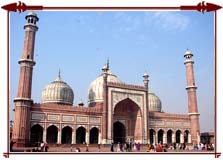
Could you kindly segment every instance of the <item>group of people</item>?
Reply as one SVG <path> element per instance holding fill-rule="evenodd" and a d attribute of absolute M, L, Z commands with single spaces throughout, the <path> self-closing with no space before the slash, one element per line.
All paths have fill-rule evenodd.
<path fill-rule="evenodd" d="M 45 142 L 41 141 L 43 142 L 38 142 L 36 143 L 34 148 L 30 149 L 23 150 L 26 152 L 48 152 L 49 146 L 47 142 Z M 12 139 L 10 142 L 10 152 L 11 152 L 15 151 L 13 150 L 13 146 L 16 142 L 15 143 Z"/>
<path fill-rule="evenodd" d="M 207 144 L 201 143 L 197 144 L 194 144 L 193 149 L 194 150 L 203 150 L 210 151 L 214 150 L 214 144 L 210 143 L 205 143 Z"/>
<path fill-rule="evenodd" d="M 146 150 L 148 152 L 167 152 L 167 145 L 163 145 L 162 143 L 157 143 L 159 144 L 147 144 L 146 147 L 147 147 Z"/>
<path fill-rule="evenodd" d="M 36 143 L 35 147 L 30 151 L 34 152 L 48 152 L 49 146 L 47 142 L 40 141 L 42 142 L 40 143 Z"/>
<path fill-rule="evenodd" d="M 140 151 L 141 145 L 138 141 L 138 143 L 134 143 L 130 142 L 122 143 L 118 142 L 117 144 L 111 143 L 110 151 L 113 152 L 129 152 L 136 151 Z"/>
<path fill-rule="evenodd" d="M 174 143 L 170 144 L 162 145 L 163 149 L 163 150 L 167 149 L 179 151 L 180 150 L 206 150 L 206 151 L 210 150 L 214 150 L 214 144 L 210 143 L 205 143 L 207 144 L 201 143 L 197 144 L 189 145 L 185 143 Z M 156 144 L 155 147 L 157 146 Z"/>
<path fill-rule="evenodd" d="M 167 152 L 167 149 L 179 151 L 177 150 L 205 150 L 207 151 L 214 150 L 214 144 L 210 143 L 203 144 L 205 143 L 194 144 L 193 146 L 189 146 L 184 143 L 180 144 L 180 143 L 167 144 L 163 145 L 162 143 L 157 143 L 159 144 L 146 144 L 143 149 L 144 151 L 151 152 Z M 138 152 L 140 151 L 142 146 L 140 143 L 141 142 L 134 143 L 130 142 L 122 143 L 118 142 L 117 144 L 111 143 L 110 150 L 112 152 L 130 152 L 135 151 L 133 152 Z M 47 142 L 45 142 L 41 141 L 43 142 L 38 142 L 33 149 L 29 150 L 29 152 L 48 152 L 49 146 Z M 13 152 L 13 145 L 17 142 L 15 142 L 11 140 L 10 143 L 10 152 Z M 100 152 L 101 148 L 101 146 L 99 143 L 97 149 L 97 152 Z M 81 152 L 80 148 L 78 147 L 73 151 L 77 152 Z M 86 144 L 86 152 L 89 152 L 89 146 L 90 145 Z M 73 150 L 73 148 L 71 144 L 71 153 Z"/>

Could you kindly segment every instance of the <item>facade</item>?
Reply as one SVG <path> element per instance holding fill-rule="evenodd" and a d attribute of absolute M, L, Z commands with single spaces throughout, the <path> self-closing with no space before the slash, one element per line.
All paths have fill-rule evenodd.
<path fill-rule="evenodd" d="M 158 96 L 150 91 L 149 86 L 149 76 L 146 72 L 143 76 L 143 86 L 133 85 L 124 83 L 114 74 L 110 70 L 109 62 L 103 67 L 101 75 L 94 80 L 90 85 L 88 91 L 88 103 L 85 107 L 81 100 L 78 106 L 73 106 L 74 94 L 72 89 L 67 83 L 63 81 L 59 71 L 58 78 L 45 87 L 42 93 L 42 103 L 36 103 L 31 99 L 32 85 L 32 71 L 35 64 L 33 59 L 34 55 L 35 34 L 38 29 L 37 24 L 39 19 L 34 12 L 30 12 L 26 17 L 27 22 L 24 27 L 25 31 L 25 37 L 22 57 L 19 61 L 20 67 L 20 74 L 17 97 L 14 99 L 15 105 L 15 118 L 12 139 L 16 142 L 15 146 L 27 146 L 42 141 L 52 144 L 80 144 L 84 143 L 91 144 L 103 144 L 131 142 L 139 142 L 144 144 L 149 143 L 162 143 L 166 144 L 173 143 L 200 143 L 199 115 L 197 105 L 195 79 L 194 79 L 192 54 L 188 49 L 184 55 L 185 59 L 187 85 L 186 89 L 188 94 L 188 114 L 181 115 L 162 112 L 162 103 Z"/>

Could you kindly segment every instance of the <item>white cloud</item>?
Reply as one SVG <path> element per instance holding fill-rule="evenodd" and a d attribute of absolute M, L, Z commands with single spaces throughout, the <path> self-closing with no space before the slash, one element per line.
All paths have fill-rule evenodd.
<path fill-rule="evenodd" d="M 114 18 L 116 22 L 119 26 L 119 30 L 121 31 L 128 32 L 135 30 L 140 26 L 141 22 L 141 21 L 140 17 L 126 13 L 127 12 L 117 12 L 114 16 Z"/>
<path fill-rule="evenodd" d="M 145 20 L 144 18 L 145 25 L 153 25 L 157 28 L 166 31 L 179 30 L 181 31 L 187 29 L 190 23 L 190 21 L 189 17 L 185 16 L 178 12 L 146 12 L 145 15 Z"/>

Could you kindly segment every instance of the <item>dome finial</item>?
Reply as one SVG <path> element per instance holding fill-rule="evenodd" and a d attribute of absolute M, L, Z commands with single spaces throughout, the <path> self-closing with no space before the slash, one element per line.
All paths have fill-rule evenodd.
<path fill-rule="evenodd" d="M 61 76 L 60 71 L 60 67 L 59 69 L 58 75 L 59 79 Z"/>
<path fill-rule="evenodd" d="M 107 58 L 107 64 L 106 64 L 108 71 L 109 69 L 109 58 Z"/>
<path fill-rule="evenodd" d="M 60 68 L 59 67 L 58 75 L 55 81 L 62 81 Z"/>
<path fill-rule="evenodd" d="M 82 102 L 82 98 L 79 102 L 78 106 L 83 107 L 84 105 L 83 100 Z"/>

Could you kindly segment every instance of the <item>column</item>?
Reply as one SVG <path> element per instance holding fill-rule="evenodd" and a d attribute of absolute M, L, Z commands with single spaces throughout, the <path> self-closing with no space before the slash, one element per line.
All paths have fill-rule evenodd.
<path fill-rule="evenodd" d="M 72 129 L 72 144 L 76 144 L 76 130 L 74 129 Z"/>
<path fill-rule="evenodd" d="M 167 137 L 166 133 L 163 133 L 163 144 L 166 144 L 167 142 Z"/>
<path fill-rule="evenodd" d="M 155 137 L 155 143 L 159 143 L 158 140 L 158 132 L 156 132 Z"/>
<path fill-rule="evenodd" d="M 182 132 L 180 135 L 180 143 L 184 143 L 184 136 Z"/>
<path fill-rule="evenodd" d="M 153 144 L 156 144 L 156 134 L 153 134 Z"/>
<path fill-rule="evenodd" d="M 88 145 L 89 143 L 89 133 L 90 132 L 86 131 L 85 140 Z"/>
<path fill-rule="evenodd" d="M 57 140 L 57 144 L 61 144 L 61 131 L 62 130 L 58 129 L 58 135 Z"/>
<path fill-rule="evenodd" d="M 176 139 L 174 131 L 172 134 L 172 143 L 176 143 Z"/>
<path fill-rule="evenodd" d="M 189 143 L 193 142 L 191 140 L 191 135 L 192 134 L 188 133 L 188 143 Z"/>
<path fill-rule="evenodd" d="M 43 132 L 43 138 L 42 136 L 43 142 L 46 142 L 46 129 L 44 127 Z"/>
<path fill-rule="evenodd" d="M 101 144 L 101 132 L 99 132 L 98 137 L 98 144 Z"/>

